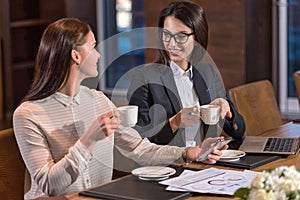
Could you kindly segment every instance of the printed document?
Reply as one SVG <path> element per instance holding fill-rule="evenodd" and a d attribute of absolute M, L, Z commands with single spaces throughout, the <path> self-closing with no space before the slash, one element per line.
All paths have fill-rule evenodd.
<path fill-rule="evenodd" d="M 172 191 L 188 191 L 201 193 L 224 194 L 229 195 L 233 195 L 236 190 L 242 187 L 246 187 L 249 185 L 259 172 L 257 172 L 246 170 L 242 171 L 228 170 L 214 168 L 210 168 L 199 171 L 184 170 L 182 174 L 178 177 L 172 178 L 159 182 L 160 184 L 167 185 L 167 190 Z"/>

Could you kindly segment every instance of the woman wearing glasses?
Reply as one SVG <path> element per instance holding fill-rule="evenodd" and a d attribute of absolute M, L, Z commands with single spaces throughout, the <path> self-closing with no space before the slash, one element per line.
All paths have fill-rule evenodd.
<path fill-rule="evenodd" d="M 101 56 L 95 47 L 96 41 L 93 33 L 89 25 L 77 19 L 65 18 L 51 23 L 44 31 L 38 51 L 33 84 L 21 103 L 15 111 L 13 118 L 14 132 L 24 161 L 31 177 L 30 190 L 25 193 L 24 199 L 35 199 L 40 197 L 57 196 L 80 191 L 90 187 L 104 183 L 112 179 L 114 146 L 125 155 L 142 165 L 168 165 L 173 164 L 178 165 L 203 157 L 202 162 L 213 164 L 220 159 L 221 151 L 215 148 L 207 157 L 203 156 L 207 149 L 220 138 L 211 138 L 206 140 L 201 147 L 182 148 L 163 145 L 154 145 L 146 138 L 142 139 L 134 129 L 122 126 L 119 122 L 115 105 L 101 92 L 81 85 L 83 79 L 98 76 L 97 63 Z M 224 149 L 228 148 L 225 144 Z"/>
<path fill-rule="evenodd" d="M 243 137 L 245 129 L 245 124 L 243 118 L 235 109 L 231 101 L 227 98 L 222 79 L 217 69 L 209 58 L 206 52 L 208 40 L 208 27 L 204 10 L 198 5 L 189 1 L 172 2 L 170 5 L 161 11 L 158 23 L 161 48 L 157 50 L 157 56 L 154 64 L 147 65 L 136 69 L 128 93 L 129 104 L 135 105 L 139 105 L 139 114 L 137 127 L 135 127 L 143 137 L 147 137 L 151 141 L 158 144 L 170 144 L 180 146 L 194 146 L 199 144 L 204 138 L 218 136 L 222 130 L 231 137 L 238 139 Z M 193 114 L 199 112 L 199 106 L 206 104 L 214 104 L 220 106 L 220 120 L 218 125 L 207 125 L 199 120 L 199 114 Z"/>

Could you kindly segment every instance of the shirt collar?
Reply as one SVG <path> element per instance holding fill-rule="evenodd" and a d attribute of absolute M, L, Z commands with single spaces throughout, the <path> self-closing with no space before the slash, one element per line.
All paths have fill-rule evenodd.
<path fill-rule="evenodd" d="M 67 107 L 72 105 L 75 104 L 79 105 L 80 103 L 80 96 L 81 92 L 79 90 L 78 94 L 77 94 L 73 97 L 71 97 L 67 95 L 60 92 L 57 92 L 52 95 L 53 98 L 62 104 Z"/>
<path fill-rule="evenodd" d="M 188 76 L 191 80 L 193 76 L 192 68 L 192 65 L 190 65 L 189 69 L 186 71 L 185 71 L 176 64 L 175 62 L 171 61 L 170 62 L 170 67 L 173 73 L 175 78 L 183 77 L 184 76 Z"/>

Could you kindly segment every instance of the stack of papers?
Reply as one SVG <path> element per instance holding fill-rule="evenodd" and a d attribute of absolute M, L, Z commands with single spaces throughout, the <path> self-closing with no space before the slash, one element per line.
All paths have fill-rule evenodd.
<path fill-rule="evenodd" d="M 199 171 L 184 170 L 180 176 L 159 182 L 161 184 L 169 186 L 165 190 L 174 191 L 186 191 L 202 193 L 223 194 L 229 195 L 233 195 L 236 190 L 243 187 L 247 187 L 253 180 L 259 172 L 250 171 L 248 170 L 241 171 L 227 170 L 214 168 L 210 168 Z"/>

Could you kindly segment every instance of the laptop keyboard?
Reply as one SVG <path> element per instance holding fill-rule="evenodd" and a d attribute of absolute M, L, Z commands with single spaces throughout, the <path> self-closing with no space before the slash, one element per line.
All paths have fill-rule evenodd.
<path fill-rule="evenodd" d="M 294 138 L 268 138 L 268 140 L 264 149 L 264 151 L 277 152 L 290 152 L 292 148 L 292 143 L 293 145 Z"/>

